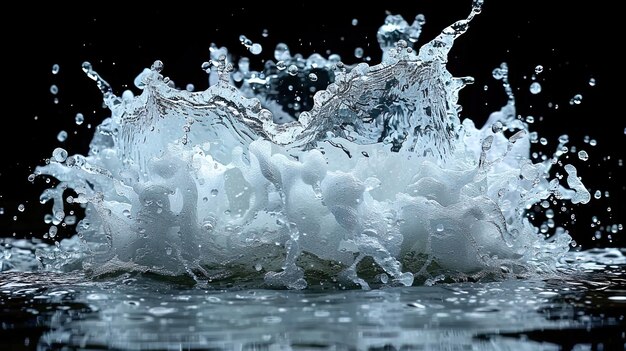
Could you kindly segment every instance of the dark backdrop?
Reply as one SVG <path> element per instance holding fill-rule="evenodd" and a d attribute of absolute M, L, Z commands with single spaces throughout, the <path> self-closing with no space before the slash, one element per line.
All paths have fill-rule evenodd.
<path fill-rule="evenodd" d="M 325 54 L 327 49 L 342 56 L 344 63 L 357 62 L 353 54 L 356 47 L 362 47 L 374 64 L 380 61 L 380 55 L 375 34 L 385 17 L 385 11 L 402 14 L 410 22 L 417 13 L 425 13 L 427 22 L 419 44 L 431 39 L 450 23 L 467 15 L 471 0 L 423 0 L 396 4 L 358 5 L 347 11 L 344 4 L 307 2 L 282 4 L 271 2 L 250 6 L 236 2 L 204 2 L 197 4 L 170 3 L 166 6 L 152 5 L 131 11 L 130 4 L 120 6 L 101 3 L 95 7 L 18 5 L 18 9 L 5 13 L 11 20 L 2 21 L 4 62 L 2 72 L 4 88 L 0 173 L 0 236 L 40 236 L 46 229 L 42 218 L 47 209 L 38 203 L 38 197 L 45 184 L 39 180 L 32 184 L 26 179 L 34 167 L 50 156 L 54 147 L 62 146 L 72 153 L 85 153 L 94 126 L 108 115 L 101 102 L 101 96 L 94 84 L 81 72 L 81 63 L 87 59 L 119 93 L 132 85 L 134 77 L 157 58 L 166 63 L 164 72 L 182 86 L 192 82 L 198 90 L 206 88 L 207 80 L 199 65 L 208 59 L 210 42 L 226 46 L 236 55 L 247 54 L 237 38 L 242 34 L 263 45 L 263 53 L 252 58 L 252 68 L 260 69 L 263 59 L 271 59 L 275 44 L 282 41 L 289 45 L 292 52 Z M 475 76 L 476 83 L 461 92 L 462 116 L 481 121 L 505 102 L 502 90 L 491 76 L 491 70 L 505 60 L 510 66 L 510 80 L 516 92 L 519 114 L 536 118 L 532 127 L 550 142 L 546 148 L 535 144 L 535 150 L 554 150 L 559 135 L 569 133 L 571 144 L 590 153 L 590 160 L 582 163 L 572 154 L 569 161 L 577 166 L 585 184 L 593 192 L 602 190 L 602 198 L 583 206 L 568 206 L 567 218 L 574 212 L 577 221 L 567 227 L 584 249 L 594 246 L 626 246 L 623 230 L 609 237 L 603 226 L 624 223 L 624 168 L 618 164 L 624 158 L 625 122 L 623 111 L 623 65 L 617 53 L 622 40 L 616 20 L 617 8 L 613 1 L 557 2 L 518 0 L 487 0 L 483 12 L 473 23 L 468 33 L 459 40 L 452 53 L 449 66 L 453 74 Z M 528 89 L 535 66 L 541 64 L 545 69 L 539 76 L 544 91 L 538 95 L 531 95 Z M 68 140 L 60 144 L 55 138 L 61 129 L 69 132 Z M 572 106 L 568 102 L 576 94 L 583 94 L 582 104 Z M 85 123 L 78 127 L 74 122 L 76 112 L 84 113 Z M 49 90 L 52 84 L 59 86 L 58 105 Z M 585 136 L 598 141 L 594 148 L 583 141 Z M 596 215 L 601 223 L 593 229 L 591 217 Z M 58 75 L 52 75 L 52 64 L 61 66 Z M 601 239 L 592 240 L 597 229 L 602 229 Z M 595 88 L 588 85 L 591 77 L 597 81 Z M 25 204 L 25 212 L 18 212 L 18 204 Z M 265 39 L 261 34 L 265 28 L 270 35 Z"/>

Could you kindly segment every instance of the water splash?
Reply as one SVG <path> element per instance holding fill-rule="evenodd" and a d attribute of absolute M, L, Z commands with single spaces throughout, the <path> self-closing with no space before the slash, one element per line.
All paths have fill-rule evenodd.
<path fill-rule="evenodd" d="M 529 157 L 530 139 L 527 124 L 515 117 L 514 98 L 508 80 L 508 68 L 504 64 L 494 72 L 508 96 L 508 103 L 478 129 L 470 119 L 459 121 L 458 91 L 474 80 L 454 77 L 445 68 L 454 40 L 467 31 L 470 21 L 481 11 L 482 1 L 476 0 L 468 17 L 454 23 L 416 52 L 413 47 L 426 20 L 419 14 L 411 26 L 400 16 L 389 16 L 376 35 L 384 53 L 381 64 L 345 65 L 337 55 L 293 56 L 286 44 L 279 44 L 273 54 L 277 62 L 268 61 L 261 72 L 252 71 L 243 57 L 235 68 L 226 49 L 211 46 L 211 60 L 201 65 L 209 75 L 210 87 L 204 91 L 179 90 L 163 73 L 163 62 L 157 61 L 135 79 L 135 85 L 143 91 L 138 97 L 127 91 L 119 98 L 87 61 L 82 68 L 101 90 L 112 115 L 96 128 L 87 157 L 56 149 L 49 164 L 37 168 L 36 174 L 54 176 L 60 184 L 43 192 L 42 199 L 53 202 L 51 220 L 55 226 L 66 218 L 64 202 L 83 204 L 86 214 L 73 238 L 59 242 L 57 247 L 37 250 L 47 269 L 76 269 L 79 265 L 94 276 L 123 270 L 191 277 L 203 285 L 231 281 L 299 289 L 326 282 L 347 286 L 432 284 L 443 279 L 481 279 L 555 272 L 557 259 L 569 250 L 570 237 L 562 227 L 548 240 L 526 219 L 527 208 L 551 196 L 583 203 L 591 198 L 571 165 L 566 165 L 567 184 L 549 176 L 552 160 L 534 164 Z M 253 43 L 244 36 L 241 42 L 252 49 Z M 77 196 L 66 197 L 64 190 L 73 189 Z M 286 82 L 292 94 L 280 94 Z"/>

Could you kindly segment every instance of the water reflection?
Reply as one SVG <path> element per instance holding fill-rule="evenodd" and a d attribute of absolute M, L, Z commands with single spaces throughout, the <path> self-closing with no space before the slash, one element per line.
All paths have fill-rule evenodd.
<path fill-rule="evenodd" d="M 502 282 L 444 284 L 430 287 L 389 288 L 370 291 L 316 291 L 260 290 L 219 291 L 177 286 L 152 280 L 123 277 L 117 281 L 93 282 L 79 275 L 2 273 L 1 293 L 3 343 L 11 348 L 40 349 L 149 349 L 288 350 L 328 349 L 337 350 L 430 350 L 467 349 L 502 350 L 583 349 L 587 348 L 622 349 L 625 341 L 626 277 L 623 265 L 603 266 L 603 270 L 593 269 L 573 275 L 567 279 L 506 281 Z"/>

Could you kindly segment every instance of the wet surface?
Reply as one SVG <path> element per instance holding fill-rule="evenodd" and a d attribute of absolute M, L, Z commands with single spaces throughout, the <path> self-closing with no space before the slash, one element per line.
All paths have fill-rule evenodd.
<path fill-rule="evenodd" d="M 357 290 L 296 291 L 286 290 L 213 290 L 209 288 L 183 286 L 147 278 L 124 276 L 108 281 L 93 281 L 78 273 L 29 273 L 7 272 L 1 274 L 0 299 L 1 341 L 9 349 L 49 350 L 61 349 L 258 350 L 581 350 L 589 349 L 622 350 L 626 342 L 626 266 L 622 263 L 612 264 L 598 254 L 590 254 L 585 258 L 573 258 L 569 274 L 549 279 L 514 280 L 499 282 L 439 284 L 434 286 L 394 287 L 367 291 Z"/>

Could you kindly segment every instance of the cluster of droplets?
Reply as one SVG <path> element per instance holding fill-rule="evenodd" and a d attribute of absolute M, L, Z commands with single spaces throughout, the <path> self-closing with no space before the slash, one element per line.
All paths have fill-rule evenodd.
<path fill-rule="evenodd" d="M 244 35 L 240 35 L 239 39 L 241 43 L 245 47 L 249 50 L 251 54 L 256 55 L 257 55 L 261 54 L 262 50 L 262 45 L 258 43 L 253 42 L 245 36 Z"/>

